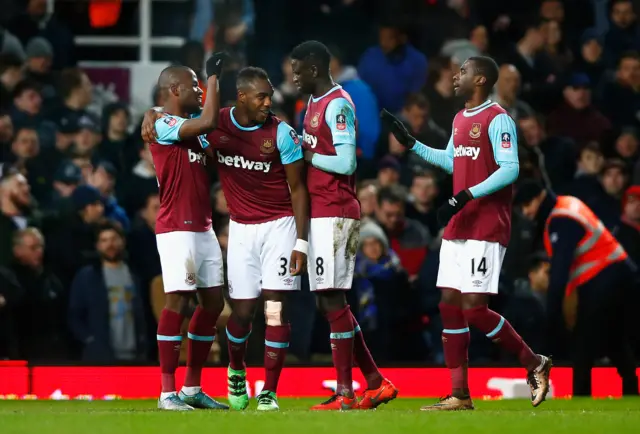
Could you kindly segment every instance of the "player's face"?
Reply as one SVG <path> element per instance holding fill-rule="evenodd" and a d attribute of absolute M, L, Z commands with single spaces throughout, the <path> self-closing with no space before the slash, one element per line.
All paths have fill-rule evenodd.
<path fill-rule="evenodd" d="M 315 80 L 317 76 L 317 69 L 315 65 L 308 65 L 304 62 L 299 60 L 292 60 L 291 64 L 293 76 L 293 82 L 301 93 L 308 95 L 314 94 L 315 89 Z"/>
<path fill-rule="evenodd" d="M 190 114 L 198 113 L 201 109 L 203 92 L 199 85 L 196 74 L 191 70 L 189 74 L 185 74 L 184 78 L 179 87 L 179 96 L 182 107 Z"/>
<path fill-rule="evenodd" d="M 272 84 L 269 80 L 258 79 L 254 82 L 253 86 L 244 92 L 239 92 L 239 102 L 244 105 L 250 120 L 256 124 L 261 124 L 266 121 L 271 111 L 272 103 L 272 99 L 274 91 Z"/>
<path fill-rule="evenodd" d="M 466 61 L 460 68 L 459 72 L 454 76 L 453 80 L 454 92 L 456 96 L 464 96 L 468 97 L 472 95 L 479 81 L 485 78 L 475 75 L 475 66 L 473 61 Z"/>

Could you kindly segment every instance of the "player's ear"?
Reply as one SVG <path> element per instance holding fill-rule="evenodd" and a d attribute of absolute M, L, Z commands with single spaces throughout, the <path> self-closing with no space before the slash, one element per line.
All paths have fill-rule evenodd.
<path fill-rule="evenodd" d="M 480 86 L 484 86 L 487 80 L 486 81 L 486 77 L 482 76 L 477 76 L 476 79 L 476 84 Z"/>
<path fill-rule="evenodd" d="M 169 91 L 170 91 L 172 95 L 177 96 L 175 97 L 179 96 L 179 85 L 174 83 L 169 86 Z"/>
<path fill-rule="evenodd" d="M 313 78 L 317 78 L 318 74 L 318 69 L 316 65 L 312 65 L 310 68 L 311 73 Z"/>

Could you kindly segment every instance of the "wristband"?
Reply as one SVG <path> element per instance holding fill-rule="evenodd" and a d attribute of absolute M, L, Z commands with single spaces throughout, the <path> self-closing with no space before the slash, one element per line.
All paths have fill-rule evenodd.
<path fill-rule="evenodd" d="M 308 241 L 303 240 L 301 239 L 297 239 L 293 250 L 298 251 L 306 255 L 308 255 Z"/>

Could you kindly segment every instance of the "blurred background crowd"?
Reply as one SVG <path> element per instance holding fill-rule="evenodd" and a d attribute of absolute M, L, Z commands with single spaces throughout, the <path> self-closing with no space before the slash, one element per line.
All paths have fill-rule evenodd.
<path fill-rule="evenodd" d="M 437 148 L 446 147 L 454 114 L 464 106 L 453 94 L 452 76 L 467 57 L 482 54 L 496 58 L 501 73 L 492 98 L 510 112 L 519 129 L 520 180 L 535 178 L 556 194 L 571 194 L 588 203 L 636 261 L 640 262 L 640 56 L 639 0 L 246 0 L 155 0 L 151 23 L 153 36 L 180 36 L 186 41 L 179 47 L 152 51 L 151 60 L 160 64 L 183 63 L 202 77 L 206 53 L 223 49 L 233 56 L 221 84 L 222 100 L 230 106 L 235 98 L 234 72 L 248 64 L 266 68 L 276 89 L 273 112 L 300 131 L 308 96 L 297 93 L 286 53 L 304 39 L 318 39 L 331 47 L 333 78 L 351 94 L 358 114 L 358 191 L 363 217 L 354 286 L 348 297 L 375 358 L 382 364 L 439 363 L 443 360 L 436 280 L 442 230 L 437 223 L 434 210 L 451 194 L 451 177 L 413 155 L 384 129 L 377 114 L 382 107 L 399 114 L 419 141 Z M 150 153 L 140 138 L 141 111 L 162 102 L 152 88 L 157 76 L 147 76 L 148 97 L 140 106 L 95 87 L 83 65 L 90 61 L 137 62 L 138 47 L 89 47 L 76 45 L 76 35 L 136 35 L 141 31 L 137 16 L 144 1 L 116 1 L 97 14 L 94 2 L 30 0 L 1 0 L 0 60 L 0 357 L 57 362 L 123 363 L 154 362 L 156 319 L 163 304 L 161 270 L 153 231 L 159 206 L 155 174 Z M 542 250 L 541 228 L 514 207 L 512 236 L 502 272 L 500 293 L 491 306 L 505 316 L 536 351 L 545 351 L 545 299 L 550 265 Z M 326 324 L 314 316 L 314 301 L 306 286 L 293 299 L 291 361 L 322 363 L 330 360 Z M 227 243 L 228 213 L 221 187 L 213 178 L 211 193 L 214 227 L 224 251 Z M 472 363 L 511 362 L 480 333 L 474 334 L 469 355 Z M 263 318 L 257 315 L 251 340 L 248 361 L 261 364 Z M 209 359 L 215 363 L 225 363 L 224 332 Z"/>

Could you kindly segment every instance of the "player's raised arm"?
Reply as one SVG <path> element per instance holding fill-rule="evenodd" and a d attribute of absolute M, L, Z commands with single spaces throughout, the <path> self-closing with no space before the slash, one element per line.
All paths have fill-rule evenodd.
<path fill-rule="evenodd" d="M 355 114 L 353 106 L 344 98 L 336 98 L 328 104 L 325 114 L 325 119 L 332 132 L 333 142 L 336 151 L 336 155 L 323 155 L 307 151 L 305 153 L 305 159 L 315 167 L 324 171 L 344 175 L 352 175 L 355 171 L 357 166 L 356 153 L 356 137 Z"/>
<path fill-rule="evenodd" d="M 181 66 L 172 66 L 163 70 L 158 81 L 159 90 L 165 93 L 165 106 L 161 110 L 153 109 L 146 112 L 144 118 L 142 126 L 142 138 L 147 142 L 155 141 L 161 144 L 171 144 L 181 140 L 202 136 L 216 128 L 219 114 L 218 78 L 221 74 L 224 53 L 217 53 L 207 60 L 206 67 L 208 79 L 207 84 L 207 98 L 201 111 L 202 97 L 203 93 L 199 86 L 196 75 L 191 69 Z"/>
<path fill-rule="evenodd" d="M 305 183 L 305 169 L 304 165 L 303 154 L 299 137 L 293 129 L 283 121 L 278 125 L 277 136 L 277 144 L 281 159 L 285 169 L 287 181 L 290 187 L 292 206 L 296 225 L 297 235 L 297 240 L 293 251 L 291 255 L 290 266 L 290 271 L 291 275 L 300 275 L 306 268 L 308 249 L 309 201 L 308 192 Z"/>
<path fill-rule="evenodd" d="M 383 109 L 380 114 L 383 121 L 387 126 L 399 142 L 417 154 L 423 159 L 431 164 L 441 168 L 449 174 L 453 173 L 453 136 L 452 134 L 445 150 L 431 148 L 416 140 L 408 131 L 402 122 L 385 109 Z"/>
<path fill-rule="evenodd" d="M 518 147 L 517 144 L 517 133 L 515 123 L 511 117 L 505 113 L 501 113 L 492 120 L 489 126 L 489 136 L 492 146 L 495 160 L 499 168 L 481 183 L 469 188 L 472 198 L 477 198 L 489 195 L 513 183 L 517 180 L 519 172 Z"/>

